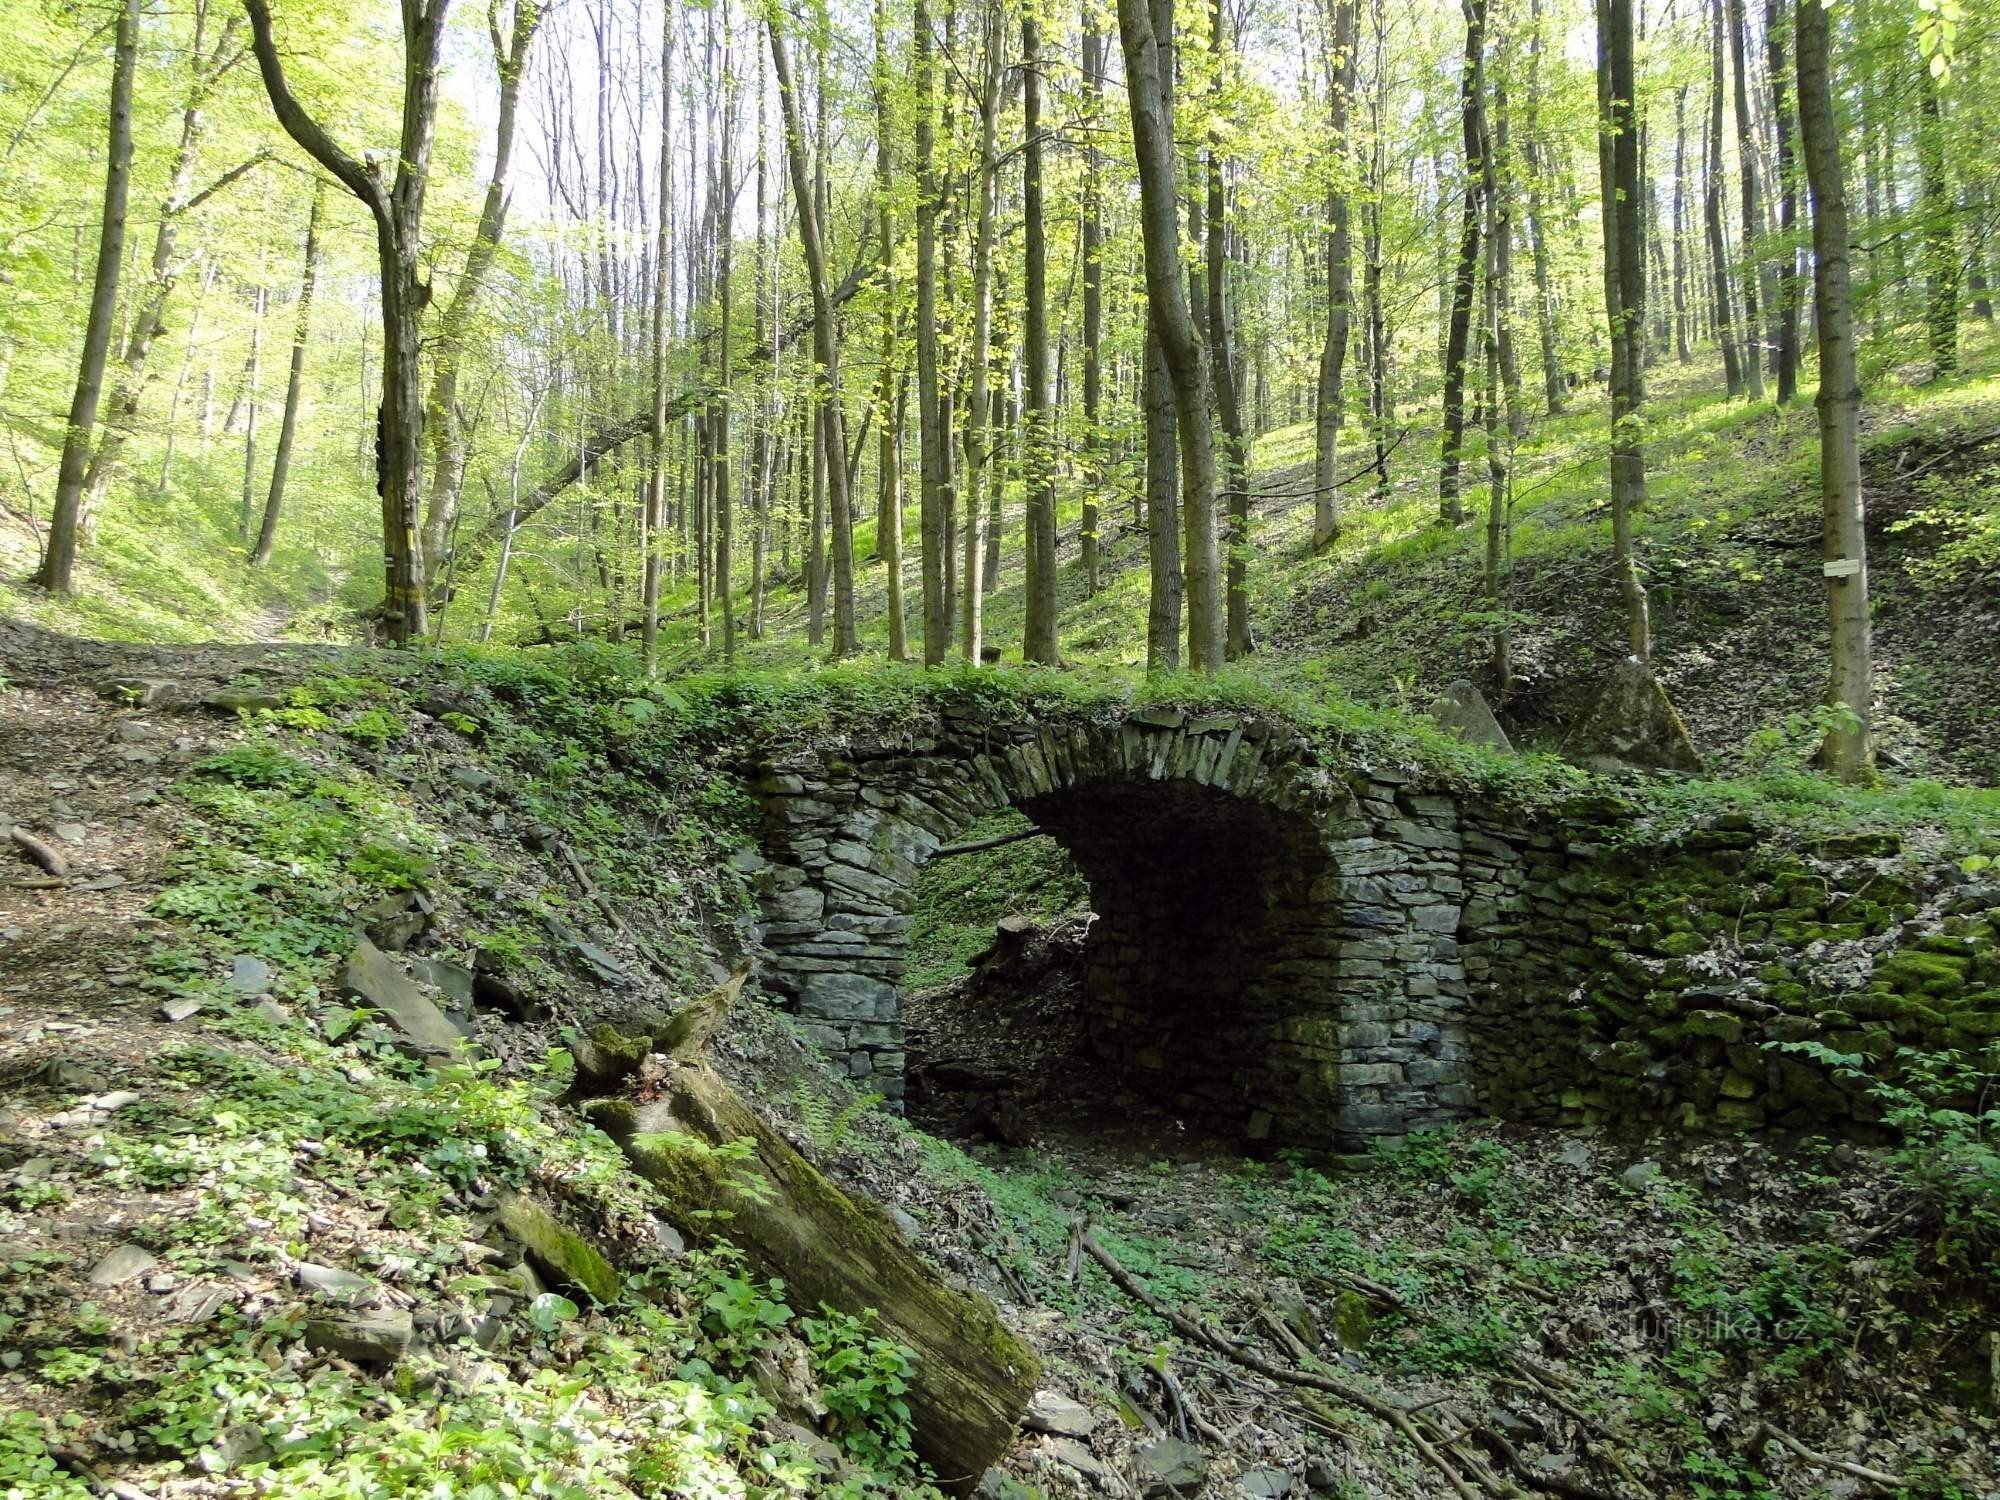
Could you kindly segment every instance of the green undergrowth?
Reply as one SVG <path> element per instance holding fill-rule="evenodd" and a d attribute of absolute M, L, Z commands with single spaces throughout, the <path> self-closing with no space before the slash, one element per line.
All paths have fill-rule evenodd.
<path fill-rule="evenodd" d="M 467 1331 L 381 1377 L 285 1359 L 312 1308 L 289 1299 L 225 1305 L 201 1327 L 157 1326 L 135 1346 L 41 1255 L 13 1260 L 0 1291 L 9 1346 L 23 1355 L 31 1406 L 65 1410 L 49 1427 L 15 1416 L 0 1434 L 0 1493 L 84 1497 L 92 1487 L 47 1473 L 47 1444 L 87 1434 L 127 1472 L 154 1477 L 223 1472 L 272 1496 L 605 1496 L 673 1492 L 736 1496 L 920 1494 L 899 1389 L 909 1357 L 850 1319 L 801 1317 L 726 1252 L 643 1258 L 650 1194 L 609 1140 L 557 1111 L 565 1058 L 507 1079 L 491 1063 L 426 1074 L 366 1028 L 334 1042 L 282 1025 L 263 1029 L 255 1052 L 202 1044 L 172 1051 L 149 1070 L 146 1102 L 122 1113 L 89 1158 L 95 1189 L 185 1198 L 193 1212 L 140 1229 L 138 1237 L 178 1279 L 282 1277 L 291 1262 L 329 1256 L 327 1216 L 342 1220 L 341 1199 L 382 1204 L 386 1217 L 338 1258 L 372 1282 Z M 533 1289 L 520 1272 L 467 1252 L 482 1237 L 480 1204 L 506 1187 L 532 1187 L 576 1206 L 631 1267 L 604 1305 Z M 779 1409 L 760 1387 L 757 1361 L 787 1336 L 808 1347 L 854 1462 L 835 1464 L 777 1421 Z M 501 1295 L 516 1307 L 492 1351 L 469 1334 Z"/>
<path fill-rule="evenodd" d="M 497 671 L 445 701 L 436 683 L 379 663 L 251 698 L 238 742 L 197 762 L 172 794 L 184 815 L 182 838 L 151 911 L 162 922 L 141 972 L 154 997 L 202 1000 L 196 1040 L 159 1049 L 125 1071 L 140 1096 L 80 1150 L 0 1195 L 0 1234 L 68 1213 L 96 1223 L 116 1200 L 134 1241 L 179 1285 L 247 1286 L 198 1324 L 131 1318 L 57 1248 L 17 1252 L 0 1272 L 0 1340 L 10 1351 L 10 1411 L 0 1427 L 0 1495 L 82 1497 L 97 1489 L 52 1457 L 87 1443 L 110 1472 L 151 1484 L 206 1475 L 275 1496 L 591 1497 L 680 1493 L 732 1498 L 933 1494 L 914 1457 L 906 1391 L 912 1356 L 858 1317 L 791 1304 L 728 1249 L 726 1215 L 697 1227 L 714 1248 L 677 1255 L 659 1248 L 654 1192 L 614 1144 L 562 1103 L 574 1069 L 554 1030 L 525 1034 L 499 1058 L 430 1071 L 409 1057 L 387 1022 L 337 995 L 334 971 L 365 911 L 422 892 L 463 944 L 492 949 L 527 988 L 565 994 L 551 922 L 590 926 L 594 916 L 565 885 L 519 880 L 499 843 L 468 835 L 435 789 L 509 778 L 509 816 L 546 822 L 619 901 L 660 903 L 656 951 L 686 971 L 683 996 L 706 986 L 710 920 L 732 920 L 743 898 L 721 855 L 740 835 L 740 793 L 707 766 L 618 764 L 610 731 L 633 720 L 573 677 Z M 305 1260 L 342 1266 L 416 1311 L 429 1337 L 386 1373 L 305 1360 L 300 1338 L 308 1319 L 339 1311 L 292 1287 L 292 1268 Z M 542 1287 L 486 1241 L 496 1200 L 522 1189 L 587 1230 L 618 1270 L 581 1286 Z M 770 1369 L 795 1359 L 829 1412 L 814 1433 Z M 248 958 L 266 968 L 256 1004 L 228 976 Z"/>
<path fill-rule="evenodd" d="M 1696 1174 L 1648 1163 L 1595 1179 L 1551 1153 L 1543 1143 L 1515 1145 L 1481 1130 L 1421 1134 L 1378 1152 L 1368 1173 L 1333 1180 L 1304 1165 L 1249 1170 L 1238 1181 L 1244 1207 L 1271 1228 L 1259 1252 L 1273 1270 L 1315 1287 L 1344 1312 L 1353 1297 L 1365 1305 L 1339 1337 L 1371 1366 L 1405 1378 L 1469 1377 L 1502 1392 L 1547 1361 L 1551 1323 L 1594 1325 L 1603 1343 L 1569 1353 L 1570 1393 L 1667 1493 L 1698 1495 L 1775 1495 L 1775 1482 L 1746 1450 L 1716 1434 L 1712 1417 L 1740 1382 L 1760 1384 L 1776 1421 L 1803 1419 L 1871 1362 L 1921 1358 L 1931 1369 L 1883 1401 L 1930 1400 L 1992 1412 L 1983 1364 L 1982 1321 L 1999 1289 L 1989 1260 L 2000 1202 L 1995 1118 L 1953 1112 L 1954 1133 L 1981 1162 L 1942 1187 L 1933 1144 L 1914 1136 L 1861 1176 L 1824 1141 L 1803 1140 L 1782 1159 L 1751 1165 L 1748 1182 L 1720 1198 Z M 1912 1468 L 1904 1495 L 1970 1498 L 1973 1470 L 1922 1458 Z M 1579 1213 L 1626 1221 L 1618 1246 L 1574 1230 Z M 1884 1214 L 1883 1233 L 1854 1222 L 1856 1212 Z M 1382 1234 L 1383 1223 L 1426 1230 L 1410 1237 Z"/>
<path fill-rule="evenodd" d="M 94 533 L 81 549 L 71 598 L 57 600 L 26 584 L 0 585 L 0 614 L 23 618 L 64 633 L 109 640 L 202 642 L 271 638 L 317 639 L 346 620 L 337 599 L 351 570 L 364 575 L 376 554 L 364 535 L 318 519 L 350 498 L 339 485 L 324 488 L 295 473 L 277 549 L 267 567 L 251 568 L 237 528 L 240 453 L 226 462 L 220 450 L 211 462 L 199 455 L 181 457 L 165 494 L 121 489 L 102 506 Z M 9 510 L 0 509 L 0 568 L 10 580 L 28 577 L 38 565 L 42 535 Z"/>
<path fill-rule="evenodd" d="M 531 652 L 451 650 L 425 658 L 422 674 L 490 689 L 542 734 L 566 734 L 574 755 L 600 751 L 654 779 L 708 776 L 704 810 L 742 825 L 750 812 L 718 769 L 750 769 L 758 759 L 811 745 L 835 758 L 848 742 L 894 742 L 930 731 L 951 714 L 1051 726 L 1112 718 L 1148 708 L 1257 715 L 1299 735 L 1303 746 L 1337 774 L 1373 768 L 1402 773 L 1432 788 L 1474 794 L 1533 810 L 1613 794 L 1627 805 L 1629 838 L 1656 846 L 1724 815 L 1747 815 L 1774 832 L 1800 838 L 1857 828 L 1941 830 L 1953 849 L 2000 851 L 2000 791 L 1951 787 L 1934 781 L 1886 779 L 1874 787 L 1848 787 L 1816 773 L 1808 764 L 1820 725 L 1810 715 L 1776 728 L 1759 741 L 1756 773 L 1729 779 L 1645 777 L 1613 784 L 1546 754 L 1502 754 L 1450 738 L 1422 716 L 1350 702 L 1322 684 L 1313 692 L 1234 670 L 1211 677 L 1017 668 L 924 670 L 884 663 L 856 663 L 810 671 L 698 674 L 648 680 L 632 651 L 598 644 Z"/>

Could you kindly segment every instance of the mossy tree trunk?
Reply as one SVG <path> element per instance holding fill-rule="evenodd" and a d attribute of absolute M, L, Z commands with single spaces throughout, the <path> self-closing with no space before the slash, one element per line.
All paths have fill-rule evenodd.
<path fill-rule="evenodd" d="M 1004 1326 L 990 1301 L 953 1288 L 911 1249 L 880 1205 L 847 1194 L 796 1151 L 709 1066 L 691 1057 L 707 1028 L 699 1017 L 674 1048 L 677 1057 L 647 1104 L 599 1106 L 594 1116 L 617 1136 L 638 1171 L 662 1191 L 669 1214 L 685 1227 L 708 1225 L 788 1286 L 794 1305 L 806 1310 L 825 1304 L 853 1314 L 874 1308 L 883 1334 L 914 1351 L 916 1367 L 908 1397 L 918 1452 L 950 1488 L 968 1489 L 1009 1446 L 1041 1370 L 1033 1351 Z M 711 1149 L 734 1142 L 749 1142 L 747 1161 Z"/>

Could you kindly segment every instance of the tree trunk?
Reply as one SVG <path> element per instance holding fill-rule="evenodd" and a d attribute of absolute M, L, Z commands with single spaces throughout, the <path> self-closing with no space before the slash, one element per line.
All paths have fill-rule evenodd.
<path fill-rule="evenodd" d="M 131 115 L 139 20 L 138 0 L 125 0 L 118 17 L 109 105 L 106 179 L 97 258 L 78 378 L 71 403 L 45 552 L 34 582 L 54 595 L 67 596 L 72 591 L 84 482 L 116 312 L 124 249 L 133 145 Z"/>
<path fill-rule="evenodd" d="M 894 281 L 895 230 L 892 208 L 893 185 L 891 89 L 892 79 L 887 33 L 886 0 L 874 0 L 875 81 L 877 116 L 876 166 L 879 226 L 878 264 L 882 296 L 878 392 L 878 515 L 877 546 L 887 573 L 888 659 L 900 662 L 908 659 L 903 583 L 902 512 L 899 403 L 896 398 L 902 374 L 897 368 Z"/>
<path fill-rule="evenodd" d="M 1763 232 L 1757 148 L 1750 115 L 1745 0 L 1728 0 L 1728 19 L 1734 78 L 1733 96 L 1738 145 L 1745 268 L 1743 276 L 1744 322 L 1744 368 L 1750 400 L 1761 401 L 1765 396 L 1761 282 L 1765 268 L 1754 252 L 1755 241 Z"/>
<path fill-rule="evenodd" d="M 716 296 L 719 325 L 718 383 L 709 418 L 713 459 L 710 500 L 713 553 L 712 587 L 721 612 L 724 666 L 734 665 L 737 633 L 733 596 L 734 506 L 732 452 L 733 379 L 734 145 L 737 122 L 737 94 L 730 10 L 719 5 L 723 36 L 721 75 L 716 85 L 723 93 L 718 153 L 716 238 L 718 251 Z"/>
<path fill-rule="evenodd" d="M 116 352 L 115 379 L 108 412 L 85 476 L 79 524 L 87 539 L 127 444 L 137 431 L 140 405 L 147 384 L 146 363 L 165 326 L 165 312 L 183 267 L 177 252 L 179 229 L 189 213 L 267 159 L 261 154 L 249 158 L 198 192 L 193 185 L 200 149 L 207 132 L 206 106 L 219 80 L 243 55 L 235 46 L 238 18 L 232 15 L 210 52 L 204 52 L 208 0 L 196 0 L 188 89 L 182 101 L 180 135 L 155 231 L 148 280 L 132 314 L 123 347 Z M 251 504 L 246 500 L 242 527 L 247 542 Z"/>
<path fill-rule="evenodd" d="M 1367 317 L 1371 424 L 1375 455 L 1376 499 L 1386 503 L 1390 489 L 1388 457 L 1392 419 L 1389 336 L 1383 292 L 1384 252 L 1382 226 L 1382 202 L 1387 172 L 1385 125 L 1388 109 L 1389 74 L 1386 19 L 1382 0 L 1371 0 L 1371 21 L 1375 39 L 1374 56 L 1375 81 L 1371 96 L 1370 119 L 1371 151 L 1366 206 L 1367 224 L 1366 269 L 1364 275 L 1364 297 Z"/>
<path fill-rule="evenodd" d="M 664 0 L 661 34 L 660 159 L 651 326 L 651 409 L 649 426 L 651 463 L 646 502 L 641 514 L 642 552 L 641 612 L 642 656 L 647 676 L 657 672 L 659 619 L 662 568 L 661 545 L 667 513 L 667 338 L 672 289 L 672 257 L 670 253 L 670 224 L 672 197 L 673 50 L 676 14 L 672 0 Z"/>
<path fill-rule="evenodd" d="M 819 424 L 832 531 L 831 562 L 833 593 L 833 654 L 836 659 L 852 655 L 857 648 L 852 557 L 852 515 L 847 471 L 834 310 L 829 293 L 819 204 L 806 158 L 805 142 L 788 51 L 778 24 L 767 27 L 785 127 L 786 142 L 802 247 L 812 296 L 815 356 L 821 388 L 822 410 Z"/>
<path fill-rule="evenodd" d="M 1128 96 L 1141 192 L 1140 210 L 1149 319 L 1158 342 L 1175 407 L 1182 471 L 1183 579 L 1188 621 L 1188 666 L 1196 672 L 1213 673 L 1223 664 L 1224 631 L 1215 528 L 1216 471 L 1209 364 L 1190 309 L 1181 266 L 1172 101 L 1168 80 L 1172 77 L 1173 0 L 1118 0 L 1120 35 L 1127 66 Z"/>
<path fill-rule="evenodd" d="M 1819 424 L 1823 523 L 1823 574 L 1832 642 L 1829 700 L 1839 716 L 1821 748 L 1821 759 L 1832 774 L 1851 783 L 1873 778 L 1871 626 L 1858 434 L 1861 393 L 1852 322 L 1849 237 L 1838 125 L 1831 86 L 1829 13 L 1819 0 L 1796 0 L 1795 17 L 1800 136 L 1811 197 L 1820 386 L 1816 403 Z"/>
<path fill-rule="evenodd" d="M 258 470 L 258 442 L 261 412 L 261 377 L 265 324 L 268 308 L 268 290 L 260 285 L 254 293 L 251 339 L 244 377 L 244 450 L 241 480 L 238 534 L 247 545 L 252 539 L 251 524 L 255 511 Z"/>
<path fill-rule="evenodd" d="M 1513 442 L 1527 437 L 1527 420 L 1521 397 L 1519 366 L 1514 339 L 1511 298 L 1514 232 L 1510 102 L 1507 84 L 1511 69 L 1512 50 L 1504 30 L 1495 46 L 1496 62 L 1490 87 L 1490 119 L 1483 156 L 1483 189 L 1489 200 L 1485 232 L 1492 242 L 1487 274 L 1496 286 L 1497 299 L 1493 311 L 1493 338 L 1508 431 Z"/>
<path fill-rule="evenodd" d="M 1147 666 L 1150 673 L 1173 671 L 1181 665 L 1180 639 L 1184 596 L 1178 517 L 1180 476 L 1176 410 L 1172 382 L 1156 335 L 1148 331 L 1144 344 L 1144 370 L 1141 390 L 1145 432 L 1145 493 L 1148 542 L 1149 585 Z"/>
<path fill-rule="evenodd" d="M 271 478 L 259 532 L 249 560 L 252 566 L 266 566 L 273 550 L 283 504 L 302 393 L 303 377 L 320 256 L 319 236 L 325 196 L 325 180 L 316 177 L 309 215 L 284 408 Z"/>
<path fill-rule="evenodd" d="M 1775 135 L 1779 233 L 1784 245 L 1780 262 L 1776 351 L 1777 403 L 1789 403 L 1796 397 L 1799 356 L 1800 279 L 1798 272 L 1798 253 L 1792 242 L 1798 212 L 1797 165 L 1794 158 L 1793 112 L 1788 85 L 1780 0 L 1765 0 L 1767 62 L 1773 102 L 1772 117 Z"/>
<path fill-rule="evenodd" d="M 1675 131 L 1674 186 L 1671 211 L 1672 257 L 1672 286 L 1674 317 L 1674 335 L 1678 362 L 1684 365 L 1692 361 L 1686 242 L 1687 226 L 1687 170 L 1685 105 L 1688 86 L 1682 84 L 1675 89 Z"/>
<path fill-rule="evenodd" d="M 1084 504 L 1081 531 L 1081 551 L 1088 595 L 1094 596 L 1100 587 L 1100 490 L 1105 478 L 1102 402 L 1103 283 L 1102 154 L 1094 138 L 1085 145 L 1081 230 L 1083 322 Z M 1097 10 L 1090 0 L 1083 4 L 1082 58 L 1086 121 L 1094 127 L 1102 124 L 1105 81 L 1105 46 L 1095 21 Z"/>
<path fill-rule="evenodd" d="M 943 429 L 939 386 L 937 308 L 937 232 L 941 193 L 936 163 L 934 114 L 936 107 L 935 55 L 930 16 L 925 0 L 915 0 L 913 11 L 916 105 L 915 136 L 918 176 L 916 287 L 916 345 L 919 427 L 920 517 L 924 645 L 924 665 L 941 666 L 950 650 L 951 602 L 946 580 L 952 543 L 945 506 L 949 436 Z"/>
<path fill-rule="evenodd" d="M 977 666 L 981 662 L 985 555 L 988 526 L 985 487 L 991 483 L 989 456 L 991 411 L 990 378 L 994 229 L 997 168 L 996 134 L 1005 49 L 996 6 L 988 6 L 983 15 L 983 69 L 979 101 L 979 140 L 975 187 L 977 204 L 973 251 L 973 328 L 970 355 L 970 394 L 965 428 L 964 541 L 962 576 L 961 650 L 967 662 Z"/>
<path fill-rule="evenodd" d="M 1481 214 L 1481 143 L 1483 139 L 1483 60 L 1487 0 L 1463 0 L 1466 28 L 1465 52 L 1460 74 L 1460 91 L 1464 178 L 1460 240 L 1452 288 L 1443 359 L 1443 426 L 1439 487 L 1439 516 L 1444 523 L 1457 526 L 1465 519 L 1460 493 L 1461 452 L 1465 430 L 1464 387 L 1472 308 L 1477 281 Z"/>
<path fill-rule="evenodd" d="M 1338 444 L 1344 409 L 1344 373 L 1352 310 L 1352 241 L 1350 200 L 1344 186 L 1337 186 L 1328 193 L 1326 249 L 1327 277 L 1327 322 L 1318 365 L 1315 414 L 1314 507 L 1313 546 L 1329 545 L 1339 533 Z M 1329 111 L 1329 152 L 1340 159 L 1350 154 L 1350 119 L 1358 45 L 1358 0 L 1329 0 L 1331 26 L 1324 57 Z"/>
<path fill-rule="evenodd" d="M 1961 263 L 1953 202 L 1947 174 L 1944 120 L 1939 86 L 1927 67 L 1922 70 L 1919 135 L 1920 181 L 1925 266 L 1926 318 L 1935 379 L 1950 378 L 1958 369 L 1958 314 Z"/>
<path fill-rule="evenodd" d="M 1482 151 L 1486 250 L 1482 325 L 1484 381 L 1484 428 L 1489 486 L 1482 588 L 1492 620 L 1490 665 L 1498 693 L 1504 699 L 1511 682 L 1511 632 L 1504 613 L 1504 592 L 1511 569 L 1511 519 L 1508 460 L 1500 420 L 1503 323 L 1507 290 L 1503 237 L 1506 232 L 1493 143 L 1486 142 Z"/>
<path fill-rule="evenodd" d="M 1613 548 L 1625 607 L 1628 653 L 1645 663 L 1650 660 L 1649 604 L 1634 553 L 1633 522 L 1646 500 L 1645 459 L 1642 436 L 1645 275 L 1631 0 L 1597 0 L 1601 199 L 1604 229 L 1605 294 L 1610 345 L 1611 451 L 1610 460 Z"/>
<path fill-rule="evenodd" d="M 1240 399 L 1239 352 L 1236 347 L 1230 292 L 1229 222 L 1220 97 L 1231 62 L 1228 24 L 1223 0 L 1209 0 L 1212 79 L 1211 123 L 1206 154 L 1206 210 L 1204 215 L 1207 317 L 1205 327 L 1222 438 L 1220 478 L 1225 487 L 1225 657 L 1233 661 L 1251 652 L 1246 582 L 1249 542 L 1248 444 Z"/>
<path fill-rule="evenodd" d="M 473 239 L 433 344 L 433 377 L 426 408 L 434 464 L 423 543 L 427 583 L 434 587 L 446 557 L 448 540 L 454 529 L 470 449 L 457 402 L 457 379 L 472 318 L 499 248 L 507 213 L 511 156 L 519 94 L 529 48 L 543 11 L 539 0 L 516 0 L 509 40 L 500 35 L 497 8 L 489 13 L 489 34 L 500 83 L 494 162 Z"/>
<path fill-rule="evenodd" d="M 1727 395 L 1734 398 L 1744 392 L 1744 379 L 1735 340 L 1728 252 L 1723 225 L 1724 176 L 1722 147 L 1724 74 L 1722 0 L 1711 0 L 1711 59 L 1704 200 L 1704 208 L 1713 286 L 1713 310 L 1724 366 Z"/>
<path fill-rule="evenodd" d="M 1054 666 L 1059 658 L 1057 618 L 1055 460 L 1049 382 L 1047 255 L 1044 229 L 1040 30 L 1030 6 L 1022 18 L 1024 129 L 1023 211 L 1025 244 L 1024 437 L 1024 482 L 1027 499 L 1025 554 L 1025 622 L 1023 655 L 1024 661 Z"/>
<path fill-rule="evenodd" d="M 290 137 L 368 207 L 375 221 L 380 281 L 384 351 L 377 449 L 385 592 L 381 616 L 392 644 L 421 643 L 427 632 L 428 611 L 422 559 L 423 439 L 425 421 L 422 320 L 430 289 L 422 264 L 422 217 L 432 144 L 448 0 L 404 0 L 403 13 L 405 54 L 400 137 L 393 179 L 345 153 L 291 95 L 272 33 L 268 0 L 245 0 L 260 70 L 275 113 Z"/>

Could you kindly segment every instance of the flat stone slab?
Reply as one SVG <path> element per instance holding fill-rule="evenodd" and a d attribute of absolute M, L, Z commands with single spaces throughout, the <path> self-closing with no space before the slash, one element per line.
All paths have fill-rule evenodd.
<path fill-rule="evenodd" d="M 1428 715 L 1447 733 L 1467 743 L 1508 751 L 1514 748 L 1480 689 L 1470 679 L 1460 679 L 1449 684 L 1427 709 Z"/>
<path fill-rule="evenodd" d="M 92 1286 L 111 1287 L 122 1285 L 150 1272 L 161 1264 L 156 1257 L 135 1244 L 125 1244 L 116 1248 L 103 1257 L 90 1272 L 89 1281 Z"/>
<path fill-rule="evenodd" d="M 1704 768 L 1683 720 L 1652 670 L 1636 657 L 1625 657 L 1610 671 L 1585 717 L 1572 729 L 1564 745 L 1564 754 L 1587 769 L 1613 774 L 1633 770 L 1659 770 L 1698 775 Z"/>
<path fill-rule="evenodd" d="M 463 1060 L 471 1052 L 466 1038 L 453 1026 L 436 1004 L 385 954 L 365 938 L 359 941 L 344 965 L 341 985 L 342 993 L 379 1011 L 400 1031 L 419 1055 L 434 1065 Z"/>
<path fill-rule="evenodd" d="M 390 1365 L 401 1359 L 408 1350 L 414 1335 L 413 1316 L 407 1309 L 312 1319 L 304 1327 L 304 1340 L 314 1350 L 366 1365 Z"/>
<path fill-rule="evenodd" d="M 1059 1392 L 1043 1390 L 1031 1397 L 1022 1423 L 1028 1430 L 1056 1436 L 1079 1438 L 1087 1437 L 1097 1425 L 1096 1417 L 1088 1408 Z"/>

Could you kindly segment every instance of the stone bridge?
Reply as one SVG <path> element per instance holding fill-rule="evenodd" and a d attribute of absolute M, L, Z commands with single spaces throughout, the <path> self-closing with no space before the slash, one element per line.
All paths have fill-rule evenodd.
<path fill-rule="evenodd" d="M 1013 807 L 1063 844 L 1088 882 L 1096 914 L 1085 951 L 1085 1030 L 1100 1059 L 1173 1107 L 1252 1140 L 1342 1146 L 1481 1112 L 1484 1049 L 1535 1045 L 1515 1016 L 1492 1002 L 1500 980 L 1531 978 L 1537 956 L 1566 938 L 1556 891 L 1564 860 L 1559 836 L 1428 791 L 1394 769 L 1327 765 L 1296 729 L 1255 715 L 1140 708 L 1121 717 L 1041 726 L 946 714 L 932 729 L 900 739 L 796 751 L 764 763 L 753 786 L 764 812 L 761 898 L 765 988 L 789 1000 L 816 1040 L 889 1098 L 901 1096 L 905 1059 L 899 989 L 920 869 L 982 815 Z M 1554 944 L 1520 941 L 1539 901 Z"/>

